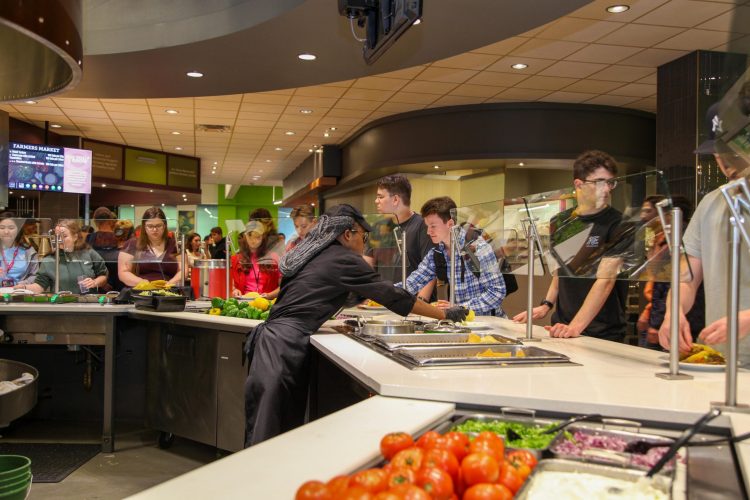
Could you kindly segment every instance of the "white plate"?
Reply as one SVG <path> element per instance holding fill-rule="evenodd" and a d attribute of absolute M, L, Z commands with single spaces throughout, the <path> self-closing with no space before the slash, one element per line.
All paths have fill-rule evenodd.
<path fill-rule="evenodd" d="M 715 364 L 711 364 L 689 363 L 680 361 L 678 364 L 681 369 L 696 371 L 717 372 L 721 372 L 725 370 L 726 364 L 717 365 Z M 664 355 L 659 358 L 663 360 L 668 364 L 669 362 L 669 355 Z"/>
<path fill-rule="evenodd" d="M 372 306 L 364 304 L 361 304 L 356 307 L 363 309 L 370 310 L 386 310 L 387 308 L 383 306 Z"/>
<path fill-rule="evenodd" d="M 469 328 L 472 330 L 487 330 L 491 329 L 491 326 L 487 323 L 479 321 L 473 321 L 469 322 L 462 322 L 461 325 Z"/>

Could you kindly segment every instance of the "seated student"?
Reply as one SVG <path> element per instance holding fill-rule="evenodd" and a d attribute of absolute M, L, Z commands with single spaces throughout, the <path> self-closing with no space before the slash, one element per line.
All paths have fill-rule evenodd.
<path fill-rule="evenodd" d="M 467 229 L 462 227 L 458 235 L 458 243 L 461 249 L 468 249 L 478 261 L 478 265 L 459 256 L 460 267 L 456 273 L 456 288 L 455 292 L 456 304 L 472 310 L 478 315 L 492 315 L 506 317 L 502 307 L 502 302 L 506 294 L 505 284 L 492 248 L 481 236 L 467 242 Z M 409 275 L 403 287 L 414 295 L 434 280 L 438 279 L 438 287 L 448 286 L 451 265 L 450 261 L 451 229 L 455 224 L 451 216 L 451 211 L 457 207 L 455 203 L 450 197 L 438 197 L 427 201 L 421 208 L 421 214 L 427 227 L 427 233 L 437 247 L 431 249 L 413 273 Z M 448 300 L 439 300 L 437 307 L 445 309 L 449 307 Z M 439 298 L 443 295 L 438 291 Z"/>
<path fill-rule="evenodd" d="M 25 219 L 16 219 L 14 214 L 4 211 L 0 216 L 0 250 L 2 254 L 2 267 L 0 271 L 0 279 L 3 287 L 9 287 L 33 283 L 38 267 L 37 252 L 24 236 L 22 229 Z"/>
<path fill-rule="evenodd" d="M 86 293 L 90 291 L 96 291 L 107 284 L 107 269 L 101 256 L 88 246 L 85 240 L 86 236 L 78 222 L 74 220 L 59 220 L 54 232 L 62 237 L 62 241 L 59 256 L 59 290 L 77 293 Z M 55 291 L 55 253 L 43 257 L 33 284 L 19 286 L 40 294 L 45 291 Z"/>

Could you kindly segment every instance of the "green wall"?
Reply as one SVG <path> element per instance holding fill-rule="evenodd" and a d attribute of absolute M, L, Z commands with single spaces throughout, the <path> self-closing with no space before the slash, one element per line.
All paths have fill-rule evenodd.
<path fill-rule="evenodd" d="M 219 223 L 226 232 L 225 221 L 229 219 L 238 219 L 246 222 L 251 211 L 257 208 L 267 208 L 274 218 L 278 218 L 278 206 L 273 204 L 273 187 L 269 186 L 242 186 L 232 199 L 225 199 L 224 185 L 218 185 L 218 211 Z M 275 188 L 276 199 L 280 199 L 283 195 L 282 190 L 279 186 Z"/>

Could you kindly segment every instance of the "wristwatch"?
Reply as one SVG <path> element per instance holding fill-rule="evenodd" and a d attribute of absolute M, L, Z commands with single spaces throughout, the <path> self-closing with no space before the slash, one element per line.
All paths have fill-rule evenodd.
<path fill-rule="evenodd" d="M 545 299 L 543 299 L 540 304 L 541 305 L 546 305 L 550 310 L 554 309 L 554 304 L 551 302 Z"/>

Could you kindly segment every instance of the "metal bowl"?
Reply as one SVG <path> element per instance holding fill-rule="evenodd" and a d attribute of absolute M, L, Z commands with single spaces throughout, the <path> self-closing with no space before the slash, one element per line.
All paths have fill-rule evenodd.
<path fill-rule="evenodd" d="M 397 334 L 405 334 L 414 333 L 416 326 L 414 322 L 407 320 L 388 319 L 386 320 L 367 320 L 360 318 L 358 322 L 359 326 L 359 333 L 366 336 L 373 336 Z"/>
<path fill-rule="evenodd" d="M 23 373 L 29 373 L 33 375 L 33 381 L 10 392 L 0 396 L 0 428 L 6 427 L 14 420 L 28 413 L 37 404 L 37 382 L 39 374 L 35 368 L 26 364 L 10 360 L 0 359 L 0 381 L 11 381 L 21 377 Z"/>

